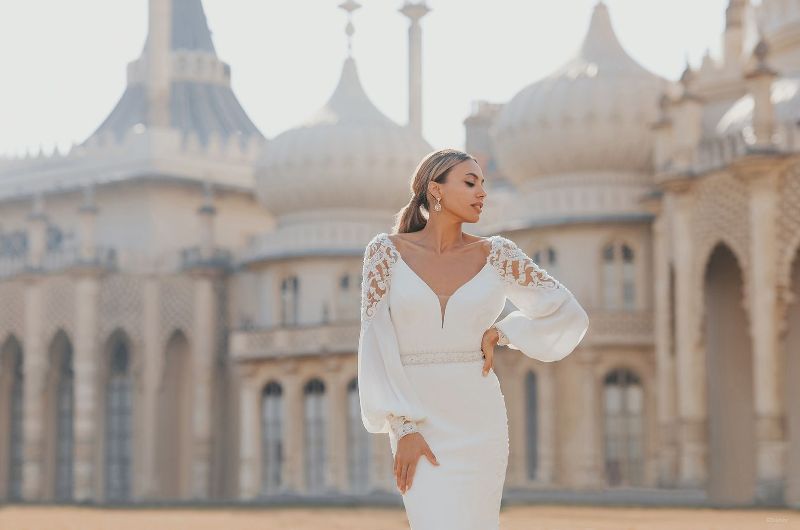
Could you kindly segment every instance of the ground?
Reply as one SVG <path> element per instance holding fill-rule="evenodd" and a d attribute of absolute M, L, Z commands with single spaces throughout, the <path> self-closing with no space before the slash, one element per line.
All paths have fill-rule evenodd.
<path fill-rule="evenodd" d="M 77 507 L 7 506 L 0 508 L 0 529 L 5 530 L 173 530 L 315 530 L 409 530 L 403 508 L 244 508 L 224 509 L 214 508 L 190 510 L 176 509 L 101 509 Z M 800 530 L 800 511 L 782 510 L 737 510 L 547 506 L 508 506 L 501 510 L 501 530 L 761 530 Z"/>

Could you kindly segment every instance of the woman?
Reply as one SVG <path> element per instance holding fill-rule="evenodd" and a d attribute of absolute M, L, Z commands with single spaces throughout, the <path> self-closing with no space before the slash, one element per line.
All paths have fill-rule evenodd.
<path fill-rule="evenodd" d="M 363 268 L 361 326 L 358 355 L 358 379 L 362 420 L 369 433 L 389 433 L 396 479 L 412 530 L 487 530 L 499 528 L 499 511 L 508 458 L 508 429 L 505 403 L 498 379 L 492 369 L 495 344 L 502 344 L 542 361 L 558 361 L 573 351 L 588 330 L 588 316 L 569 290 L 533 262 L 515 243 L 499 235 L 483 238 L 462 232 L 462 223 L 477 223 L 486 195 L 481 168 L 471 155 L 447 148 L 427 155 L 418 166 L 411 182 L 412 198 L 397 216 L 393 234 L 379 233 L 366 246 Z M 496 323 L 508 297 L 518 309 Z"/>

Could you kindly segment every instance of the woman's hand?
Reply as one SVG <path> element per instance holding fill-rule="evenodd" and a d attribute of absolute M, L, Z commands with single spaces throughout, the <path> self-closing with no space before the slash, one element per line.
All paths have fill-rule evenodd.
<path fill-rule="evenodd" d="M 421 433 L 417 432 L 413 432 L 404 436 L 398 440 L 398 444 L 394 464 L 394 472 L 400 492 L 404 494 L 411 486 L 412 481 L 419 457 L 424 455 L 436 466 L 440 465 Z"/>
<path fill-rule="evenodd" d="M 484 332 L 482 339 L 481 349 L 485 358 L 482 375 L 486 376 L 493 365 L 494 348 L 499 340 L 499 334 L 496 328 L 492 326 Z"/>

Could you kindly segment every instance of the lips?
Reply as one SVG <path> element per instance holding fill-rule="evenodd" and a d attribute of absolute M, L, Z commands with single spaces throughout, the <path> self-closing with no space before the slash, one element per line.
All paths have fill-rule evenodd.
<path fill-rule="evenodd" d="M 474 203 L 476 204 L 472 204 L 471 206 L 480 212 L 482 211 L 483 203 Z"/>

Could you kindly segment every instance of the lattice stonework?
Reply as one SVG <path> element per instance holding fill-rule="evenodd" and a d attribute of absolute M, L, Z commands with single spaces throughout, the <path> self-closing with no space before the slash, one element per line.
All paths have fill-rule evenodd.
<path fill-rule="evenodd" d="M 750 231 L 748 191 L 745 183 L 726 173 L 720 173 L 703 179 L 696 187 L 696 198 L 693 208 L 693 233 L 695 254 L 697 261 L 699 281 L 702 285 L 705 268 L 711 252 L 718 242 L 722 242 L 728 245 L 736 256 L 743 273 L 746 278 L 749 263 Z"/>
<path fill-rule="evenodd" d="M 14 334 L 19 341 L 22 341 L 24 333 L 24 293 L 25 285 L 19 282 L 0 282 L 0 345 L 9 335 Z"/>
<path fill-rule="evenodd" d="M 43 323 L 44 337 L 46 341 L 50 340 L 58 329 L 63 329 L 74 341 L 75 333 L 76 293 L 74 279 L 66 276 L 48 277 L 42 286 L 43 306 L 42 304 L 44 314 Z"/>
<path fill-rule="evenodd" d="M 99 339 L 104 342 L 115 329 L 120 328 L 127 332 L 131 340 L 135 341 L 142 336 L 142 329 L 144 278 L 138 276 L 122 274 L 116 274 L 105 278 L 102 282 L 100 290 L 99 327 Z"/>
<path fill-rule="evenodd" d="M 778 285 L 785 289 L 793 288 L 797 290 L 796 286 L 790 286 L 791 269 L 795 256 L 800 249 L 800 164 L 792 167 L 784 176 L 780 193 L 778 216 L 778 244 L 779 260 L 777 273 L 778 277 Z"/>
<path fill-rule="evenodd" d="M 176 329 L 181 329 L 188 337 L 191 333 L 193 318 L 194 286 L 191 277 L 180 275 L 159 278 L 159 306 L 160 336 L 164 344 Z"/>

